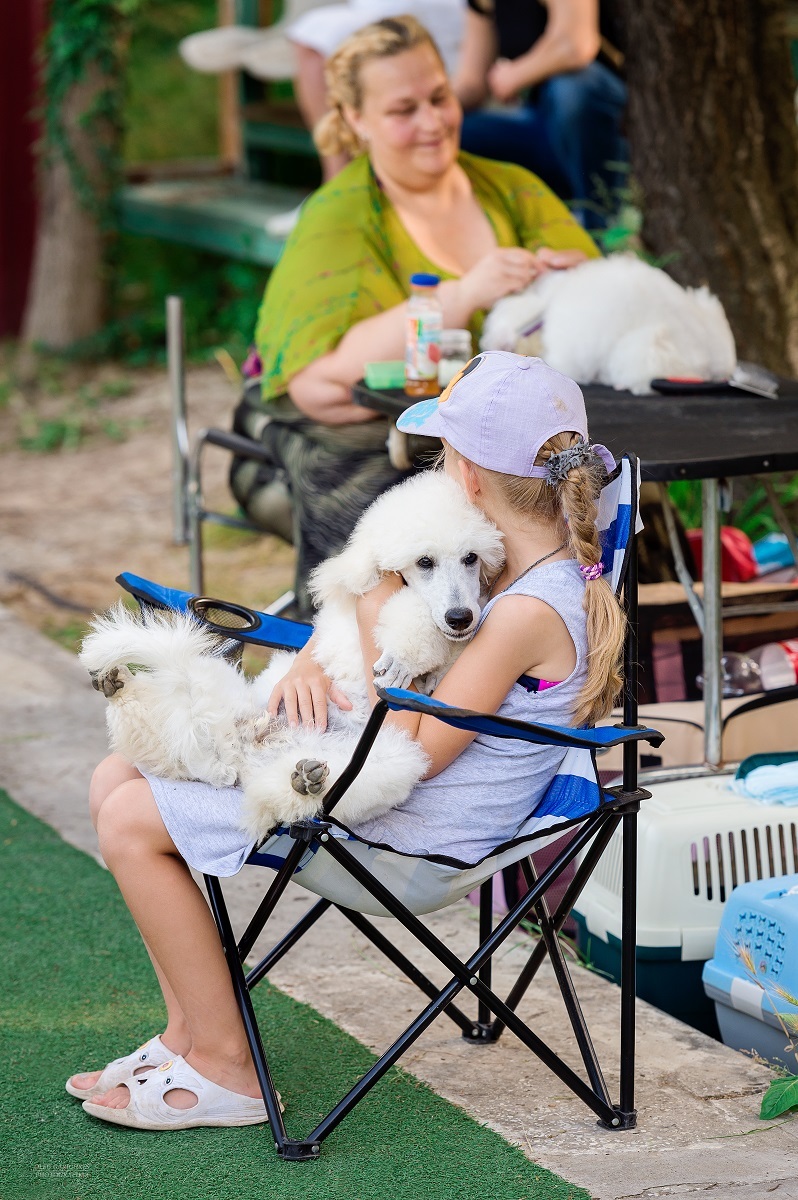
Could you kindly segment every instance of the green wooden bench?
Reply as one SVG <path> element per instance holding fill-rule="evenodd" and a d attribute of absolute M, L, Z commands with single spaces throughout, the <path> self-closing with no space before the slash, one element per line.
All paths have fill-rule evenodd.
<path fill-rule="evenodd" d="M 271 267 L 281 254 L 283 240 L 266 234 L 265 223 L 270 216 L 294 208 L 320 181 L 318 161 L 309 132 L 303 126 L 288 83 L 266 84 L 241 72 L 229 104 L 235 111 L 227 114 L 236 125 L 241 154 L 234 175 L 207 175 L 127 184 L 117 197 L 120 228 L 127 232 L 151 236 Z M 239 24 L 263 25 L 266 6 L 259 0 L 235 0 L 235 19 Z"/>

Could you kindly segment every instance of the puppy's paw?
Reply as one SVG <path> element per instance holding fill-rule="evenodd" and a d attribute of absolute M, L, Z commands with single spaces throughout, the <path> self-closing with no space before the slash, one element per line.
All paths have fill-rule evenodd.
<path fill-rule="evenodd" d="M 108 699 L 112 699 L 120 691 L 133 679 L 133 674 L 125 665 L 112 667 L 107 673 L 91 673 L 92 685 L 95 689 L 103 693 Z"/>
<path fill-rule="evenodd" d="M 445 673 L 443 669 L 438 671 L 431 671 L 423 675 L 416 678 L 415 683 L 418 690 L 421 694 L 430 695 L 436 690 Z"/>
<path fill-rule="evenodd" d="M 253 744 L 257 746 L 261 746 L 268 740 L 270 735 L 273 731 L 274 723 L 271 717 L 267 712 L 254 719 L 252 723 L 251 731 Z"/>
<path fill-rule="evenodd" d="M 386 650 L 374 664 L 374 681 L 376 685 L 385 688 L 395 688 L 404 689 L 408 687 L 413 680 L 415 674 L 412 667 L 407 663 Z"/>
<path fill-rule="evenodd" d="M 319 796 L 325 788 L 329 773 L 329 768 L 326 762 L 314 759 L 302 759 L 297 762 L 296 767 L 291 776 L 291 784 L 294 791 L 301 795 Z"/>

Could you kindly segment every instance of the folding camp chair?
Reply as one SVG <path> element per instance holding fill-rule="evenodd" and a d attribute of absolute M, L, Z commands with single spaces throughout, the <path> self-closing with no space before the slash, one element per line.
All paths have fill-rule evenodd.
<path fill-rule="evenodd" d="M 272 867 L 277 873 L 244 933 L 236 942 L 218 877 L 204 876 L 209 898 L 225 952 L 278 1152 L 285 1160 L 311 1160 L 319 1154 L 322 1141 L 440 1014 L 450 1018 L 468 1041 L 490 1043 L 508 1028 L 588 1106 L 608 1129 L 634 1128 L 636 817 L 641 801 L 650 795 L 637 785 L 637 742 L 659 746 L 663 736 L 637 724 L 635 660 L 636 578 L 634 546 L 637 523 L 638 466 L 627 457 L 601 495 L 599 515 L 605 573 L 618 595 L 622 586 L 628 622 L 625 650 L 625 695 L 623 723 L 612 728 L 570 729 L 520 722 L 453 707 L 413 692 L 384 689 L 345 771 L 328 791 L 320 816 L 280 829 L 250 855 L 249 864 Z M 335 819 L 335 807 L 362 766 L 389 710 L 412 709 L 468 730 L 563 747 L 564 759 L 544 798 L 515 835 L 475 866 L 440 856 L 416 857 L 363 841 Z M 303 1140 L 287 1137 L 250 997 L 251 990 L 332 904 L 430 998 L 426 1007 L 369 1070 Z M 623 828 L 623 915 L 619 1102 L 611 1100 L 557 935 L 619 823 Z M 124 575 L 118 581 L 143 603 L 190 612 L 218 632 L 259 645 L 300 648 L 311 634 L 310 627 Z M 517 1014 L 518 1004 L 548 954 L 583 1062 L 586 1080 L 542 1041 Z M 464 963 L 417 918 L 464 897 L 480 886 L 479 947 Z M 247 975 L 242 965 L 291 879 L 321 898 Z M 510 993 L 503 1000 L 491 988 L 491 958 L 528 914 L 533 913 L 542 933 Z M 444 988 L 438 988 L 367 919 L 367 915 L 392 915 L 432 953 L 452 976 Z M 529 889 L 493 929 L 492 876 L 504 867 L 521 861 Z M 621 786 L 602 790 L 595 759 L 599 749 L 623 745 L 623 780 Z M 551 842 L 567 828 L 576 832 L 538 879 L 530 856 L 544 838 Z M 547 889 L 579 855 L 583 856 L 561 902 L 551 912 L 546 899 Z M 454 1002 L 464 989 L 477 996 L 476 1020 Z"/>

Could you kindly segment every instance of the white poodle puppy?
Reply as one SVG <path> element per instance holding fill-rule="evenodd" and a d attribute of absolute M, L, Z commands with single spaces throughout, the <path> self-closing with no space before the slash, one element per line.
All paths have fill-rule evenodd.
<path fill-rule="evenodd" d="M 538 355 L 554 368 L 583 383 L 602 383 L 639 394 L 649 393 L 652 378 L 679 376 L 713 380 L 728 379 L 736 364 L 735 342 L 720 301 L 705 287 L 685 290 L 663 271 L 630 254 L 622 254 L 591 260 L 570 269 L 545 272 L 526 290 L 499 300 L 486 318 L 480 344 L 483 350 L 505 350 Z"/>
<path fill-rule="evenodd" d="M 354 704 L 351 713 L 329 704 L 327 730 L 289 728 L 282 715 L 271 721 L 264 709 L 274 685 L 284 675 L 294 656 L 283 652 L 274 655 L 267 669 L 251 682 L 223 656 L 232 644 L 188 616 L 151 611 L 133 615 L 121 605 L 96 620 L 79 653 L 97 688 L 110 699 L 107 715 L 111 747 L 150 772 L 179 780 L 199 780 L 221 787 L 239 782 L 245 791 L 244 825 L 255 838 L 264 838 L 274 826 L 315 814 L 329 786 L 344 770 L 369 714 L 356 615 L 356 599 L 376 585 L 382 575 L 397 571 L 407 583 L 383 606 L 375 633 L 381 656 L 374 668 L 382 685 L 403 687 L 412 682 L 430 692 L 478 628 L 482 587 L 503 563 L 501 535 L 479 510 L 469 504 L 461 488 L 441 472 L 425 472 L 381 495 L 363 514 L 343 551 L 317 568 L 310 583 L 320 608 L 315 623 L 314 658 Z M 429 764 L 421 748 L 399 730 L 384 727 L 364 767 L 334 811 L 344 824 L 355 825 L 404 801 Z"/>

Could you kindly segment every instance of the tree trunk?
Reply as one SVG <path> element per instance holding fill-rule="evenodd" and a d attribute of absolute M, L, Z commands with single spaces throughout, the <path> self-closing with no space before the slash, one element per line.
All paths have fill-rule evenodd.
<path fill-rule="evenodd" d="M 723 303 L 737 342 L 738 355 L 785 373 L 798 374 L 798 141 L 783 0 L 622 0 L 627 56 L 632 173 L 642 191 L 643 243 L 677 281 L 686 285 L 708 284 Z"/>
<path fill-rule="evenodd" d="M 59 147 L 47 146 L 40 162 L 41 213 L 29 292 L 21 337 L 24 345 L 42 344 L 49 348 L 60 349 L 99 330 L 105 317 L 106 279 L 104 261 L 105 232 L 101 227 L 100 213 L 111 186 L 107 165 L 117 133 L 107 121 L 93 121 L 85 126 L 81 120 L 110 81 L 95 67 L 89 68 L 85 78 L 71 88 L 62 110 L 63 129 L 95 196 L 91 204 L 76 189 L 72 171 Z"/>

